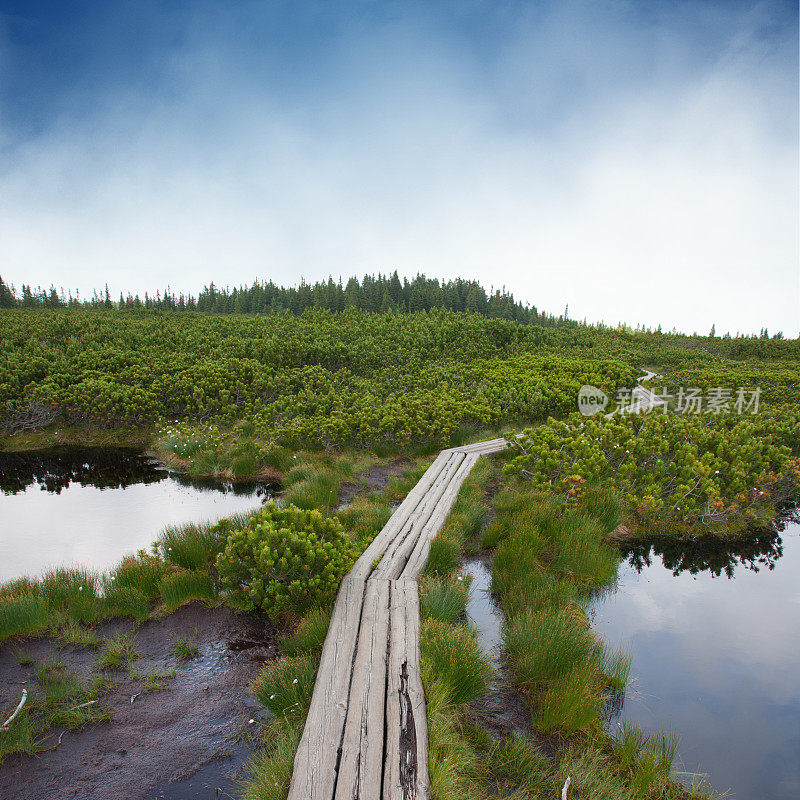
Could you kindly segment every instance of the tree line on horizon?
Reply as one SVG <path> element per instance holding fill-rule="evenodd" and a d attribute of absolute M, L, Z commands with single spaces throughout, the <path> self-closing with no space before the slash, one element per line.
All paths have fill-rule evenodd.
<path fill-rule="evenodd" d="M 486 317 L 545 326 L 580 326 L 607 329 L 616 327 L 602 324 L 588 325 L 568 318 L 568 306 L 560 316 L 539 311 L 535 305 L 523 304 L 504 288 L 487 291 L 478 281 L 460 278 L 443 282 L 419 273 L 411 282 L 394 271 L 391 275 L 365 275 L 361 281 L 352 276 L 344 285 L 341 279 L 309 283 L 301 279 L 299 285 L 286 287 L 257 279 L 249 286 L 219 288 L 213 281 L 196 295 L 176 293 L 168 286 L 164 291 L 158 290 L 155 295 L 121 294 L 117 300 L 112 299 L 107 283 L 103 292 L 95 291 L 89 300 L 52 286 L 48 290 L 23 283 L 19 294 L 0 277 L 0 308 L 80 308 L 193 312 L 224 314 L 301 314 L 308 309 L 322 309 L 336 313 L 356 309 L 372 313 L 410 313 L 443 309 L 450 311 L 476 313 Z M 785 339 L 782 332 L 771 335 L 766 327 L 757 334 L 736 334 L 736 339 Z M 708 337 L 718 337 L 713 324 Z M 728 332 L 719 338 L 732 338 Z M 653 333 L 663 333 L 660 326 Z"/>

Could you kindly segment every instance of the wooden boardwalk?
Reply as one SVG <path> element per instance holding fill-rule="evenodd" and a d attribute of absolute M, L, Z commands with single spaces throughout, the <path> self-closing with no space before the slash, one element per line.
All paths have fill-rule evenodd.
<path fill-rule="evenodd" d="M 504 450 L 507 441 L 499 439 L 442 451 L 343 580 L 334 607 L 308 715 L 294 763 L 288 800 L 424 800 L 429 797 L 427 724 L 425 702 L 420 673 L 418 578 L 428 559 L 430 543 L 447 518 L 462 484 L 479 457 Z"/>

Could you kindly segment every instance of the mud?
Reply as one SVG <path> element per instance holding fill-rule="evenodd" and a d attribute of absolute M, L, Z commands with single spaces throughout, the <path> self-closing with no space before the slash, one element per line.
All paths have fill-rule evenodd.
<path fill-rule="evenodd" d="M 357 482 L 348 482 L 341 485 L 338 501 L 340 507 L 345 506 L 351 502 L 355 496 L 364 492 L 381 491 L 387 487 L 392 477 L 400 474 L 411 462 L 405 458 L 399 458 L 389 463 L 376 465 L 357 476 Z"/>
<path fill-rule="evenodd" d="M 142 657 L 133 664 L 140 672 L 176 670 L 163 691 L 142 694 L 143 684 L 131 681 L 126 670 L 118 670 L 119 683 L 101 700 L 111 708 L 112 720 L 72 731 L 56 728 L 50 730 L 38 756 L 10 756 L 0 767 L 0 797 L 18 800 L 139 800 L 231 797 L 247 756 L 249 738 L 256 740 L 268 714 L 250 694 L 250 686 L 264 662 L 279 655 L 274 632 L 267 619 L 192 603 L 159 621 L 145 623 L 135 631 L 136 646 Z M 7 641 L 0 649 L 0 703 L 5 707 L 19 696 L 22 684 L 31 679 L 35 665 L 21 666 L 16 657 L 20 649 L 36 662 L 56 658 L 83 676 L 92 671 L 96 651 L 65 647 L 47 638 L 29 641 Z M 178 637 L 197 641 L 198 656 L 184 662 L 169 652 Z M 133 629 L 132 624 L 119 621 L 102 626 L 99 632 L 106 636 Z"/>

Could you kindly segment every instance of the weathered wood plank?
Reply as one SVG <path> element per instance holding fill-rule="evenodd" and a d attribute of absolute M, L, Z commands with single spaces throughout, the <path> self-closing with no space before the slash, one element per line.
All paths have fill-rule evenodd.
<path fill-rule="evenodd" d="M 444 524 L 456 501 L 461 487 L 477 461 L 479 456 L 474 453 L 469 453 L 465 457 L 449 485 L 446 492 L 442 494 L 433 513 L 429 518 L 417 542 L 413 551 L 399 577 L 407 579 L 416 579 L 427 564 L 431 542 Z"/>
<path fill-rule="evenodd" d="M 429 793 L 427 765 L 427 727 L 419 661 L 419 601 L 416 577 L 427 562 L 430 543 L 448 516 L 463 482 L 479 456 L 506 448 L 504 438 L 442 451 L 343 580 L 331 618 L 309 712 L 295 759 L 288 800 L 376 800 L 382 791 L 383 800 L 427 800 Z"/>
<path fill-rule="evenodd" d="M 428 766 L 428 736 L 424 693 L 420 673 L 419 638 L 420 623 L 417 581 L 400 579 L 391 582 L 390 635 L 386 707 L 386 734 L 383 789 L 382 800 L 428 800 L 430 793 Z"/>
<path fill-rule="evenodd" d="M 335 794 L 336 800 L 380 800 L 383 765 L 387 658 L 388 654 L 390 583 L 385 580 L 370 580 L 367 584 L 349 701 L 342 745 L 342 753 Z"/>
<path fill-rule="evenodd" d="M 466 456 L 456 453 L 449 456 L 443 469 L 427 493 L 424 499 L 410 517 L 402 535 L 396 537 L 395 541 L 387 549 L 381 561 L 374 571 L 374 577 L 384 579 L 394 579 L 398 577 L 413 549 L 426 522 L 435 511 L 437 505 Z"/>

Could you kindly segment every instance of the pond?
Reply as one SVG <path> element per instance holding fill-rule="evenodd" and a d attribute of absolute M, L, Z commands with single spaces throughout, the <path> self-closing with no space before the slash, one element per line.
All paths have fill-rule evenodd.
<path fill-rule="evenodd" d="M 704 774 L 713 787 L 720 792 L 730 789 L 737 800 L 794 800 L 800 796 L 800 538 L 800 526 L 791 522 L 780 534 L 765 535 L 740 546 L 644 546 L 628 550 L 615 587 L 597 596 L 591 614 L 593 627 L 612 647 L 626 647 L 632 655 L 631 679 L 623 697 L 616 698 L 608 724 L 610 729 L 626 718 L 649 730 L 672 730 L 680 739 L 676 770 Z"/>
<path fill-rule="evenodd" d="M 252 484 L 246 485 L 190 480 L 160 467 L 139 452 L 125 449 L 73 448 L 22 453 L 0 453 L 0 583 L 24 575 L 34 576 L 53 566 L 76 565 L 104 571 L 111 568 L 125 555 L 150 546 L 165 526 L 219 518 L 256 508 L 268 497 L 272 487 Z"/>

